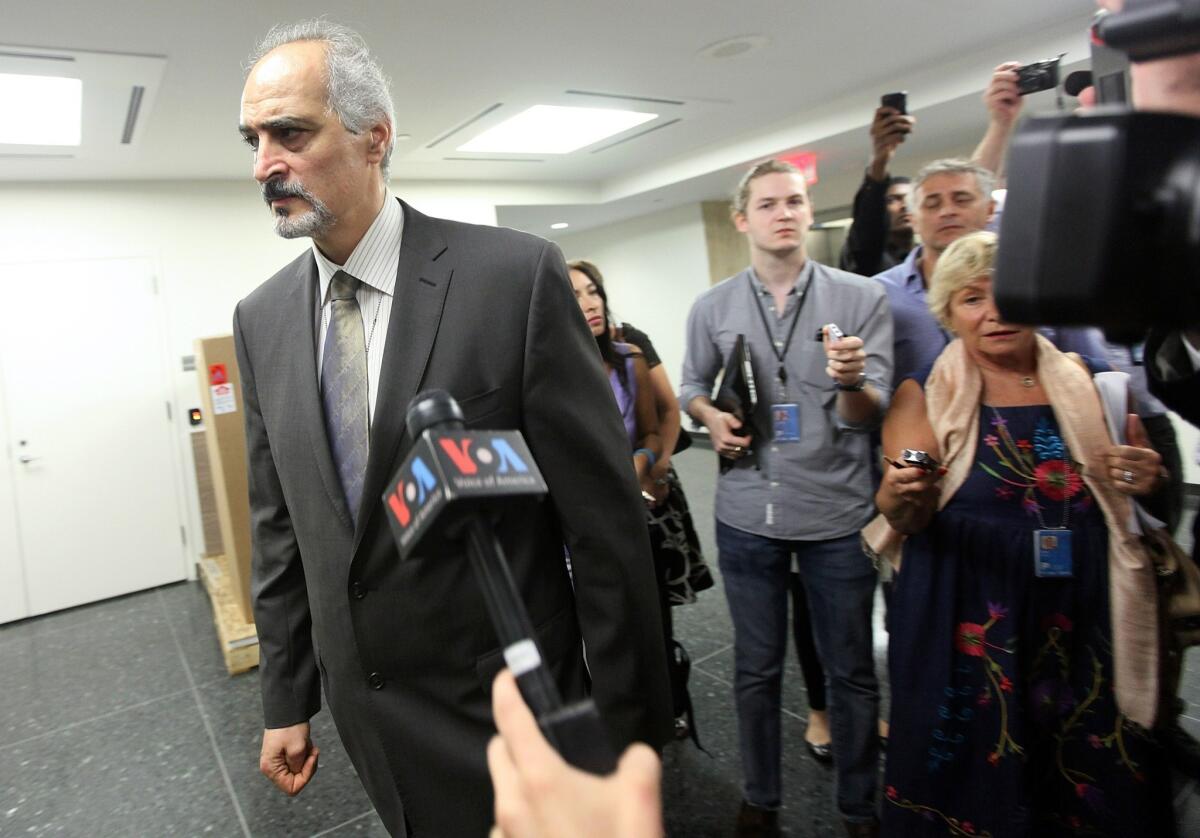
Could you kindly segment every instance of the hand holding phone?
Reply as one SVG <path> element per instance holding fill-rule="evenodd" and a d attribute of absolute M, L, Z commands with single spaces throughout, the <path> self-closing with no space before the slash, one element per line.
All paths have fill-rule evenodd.
<path fill-rule="evenodd" d="M 899 115 L 907 115 L 907 91 L 899 91 L 897 92 L 887 93 L 881 96 L 880 106 L 895 109 Z"/>
<path fill-rule="evenodd" d="M 885 461 L 895 468 L 900 469 L 916 467 L 928 473 L 937 471 L 943 473 L 945 471 L 935 459 L 925 451 L 913 449 L 903 449 L 899 460 L 893 460 L 885 456 Z"/>

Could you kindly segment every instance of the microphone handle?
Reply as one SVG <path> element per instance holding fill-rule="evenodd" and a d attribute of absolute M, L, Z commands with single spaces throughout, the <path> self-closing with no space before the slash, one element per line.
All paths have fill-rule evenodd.
<path fill-rule="evenodd" d="M 530 619 L 494 532 L 479 515 L 473 515 L 467 521 L 464 534 L 469 556 L 480 584 L 486 606 L 503 649 L 506 662 L 516 678 L 520 690 L 547 738 L 565 760 L 578 768 L 596 774 L 606 774 L 616 770 L 617 758 L 594 702 L 590 698 L 565 707 L 560 693 L 547 667 Z"/>

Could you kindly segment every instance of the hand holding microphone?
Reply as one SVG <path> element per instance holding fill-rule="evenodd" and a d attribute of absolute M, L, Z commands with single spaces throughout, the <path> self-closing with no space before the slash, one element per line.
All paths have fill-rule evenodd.
<path fill-rule="evenodd" d="M 538 502 L 548 490 L 519 431 L 465 430 L 460 407 L 446 391 L 432 390 L 418 394 L 410 403 L 405 420 L 414 445 L 389 484 L 384 500 L 402 561 L 409 560 L 420 547 L 429 550 L 465 547 L 482 590 L 484 601 L 503 650 L 503 656 L 546 737 L 570 764 L 595 774 L 608 774 L 616 768 L 617 759 L 595 706 L 590 699 L 566 706 L 552 677 L 494 529 L 494 520 L 505 514 L 519 514 L 521 507 Z"/>

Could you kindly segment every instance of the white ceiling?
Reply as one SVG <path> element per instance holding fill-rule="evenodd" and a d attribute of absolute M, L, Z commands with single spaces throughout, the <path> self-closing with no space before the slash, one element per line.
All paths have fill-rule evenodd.
<path fill-rule="evenodd" d="M 1068 61 L 1084 59 L 1092 0 L 1007 0 L 1004 4 L 947 0 L 799 2 L 660 0 L 459 2 L 389 3 L 349 0 L 334 7 L 310 0 L 260 2 L 109 0 L 102 2 L 6 3 L 0 41 L 10 46 L 165 56 L 165 71 L 131 152 L 105 160 L 0 158 L 0 181 L 249 178 L 250 159 L 235 130 L 245 57 L 272 23 L 326 14 L 361 31 L 392 77 L 399 132 L 412 135 L 395 150 L 392 184 L 402 194 L 406 180 L 467 180 L 520 186 L 523 197 L 501 212 L 501 221 L 537 231 L 561 215 L 576 230 L 672 204 L 723 196 L 746 162 L 791 149 L 817 150 L 825 205 L 847 204 L 867 154 L 866 125 L 880 93 L 905 88 L 920 125 L 896 167 L 913 169 L 921 159 L 972 145 L 983 131 L 984 113 L 978 97 L 994 64 L 1007 59 L 1033 61 L 1067 49 Z M 603 144 L 542 162 L 450 161 L 470 128 L 428 149 L 433 140 L 500 102 L 474 129 L 538 102 L 589 103 L 571 90 L 679 101 L 652 106 L 661 118 L 646 128 L 679 121 L 594 154 Z M 709 44 L 740 35 L 765 35 L 766 46 L 733 58 L 713 59 L 699 54 Z M 595 98 L 596 103 L 647 109 L 647 104 Z M 1039 107 L 1053 106 L 1053 96 L 1041 93 Z"/>

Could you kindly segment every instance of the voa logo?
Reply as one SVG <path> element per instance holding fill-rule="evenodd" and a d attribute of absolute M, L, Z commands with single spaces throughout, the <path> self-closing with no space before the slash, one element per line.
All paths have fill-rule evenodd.
<path fill-rule="evenodd" d="M 420 456 L 415 456 L 412 461 L 408 478 L 399 481 L 394 491 L 389 495 L 387 500 L 389 507 L 402 527 L 407 527 L 412 519 L 411 506 L 420 508 L 436 487 L 438 480 Z"/>
<path fill-rule="evenodd" d="M 437 443 L 449 458 L 460 475 L 477 475 L 482 470 L 487 473 L 505 474 L 510 472 L 529 473 L 529 467 L 505 438 L 497 436 L 485 439 L 483 444 L 470 451 L 475 439 L 467 436 L 459 439 L 441 438 Z"/>

